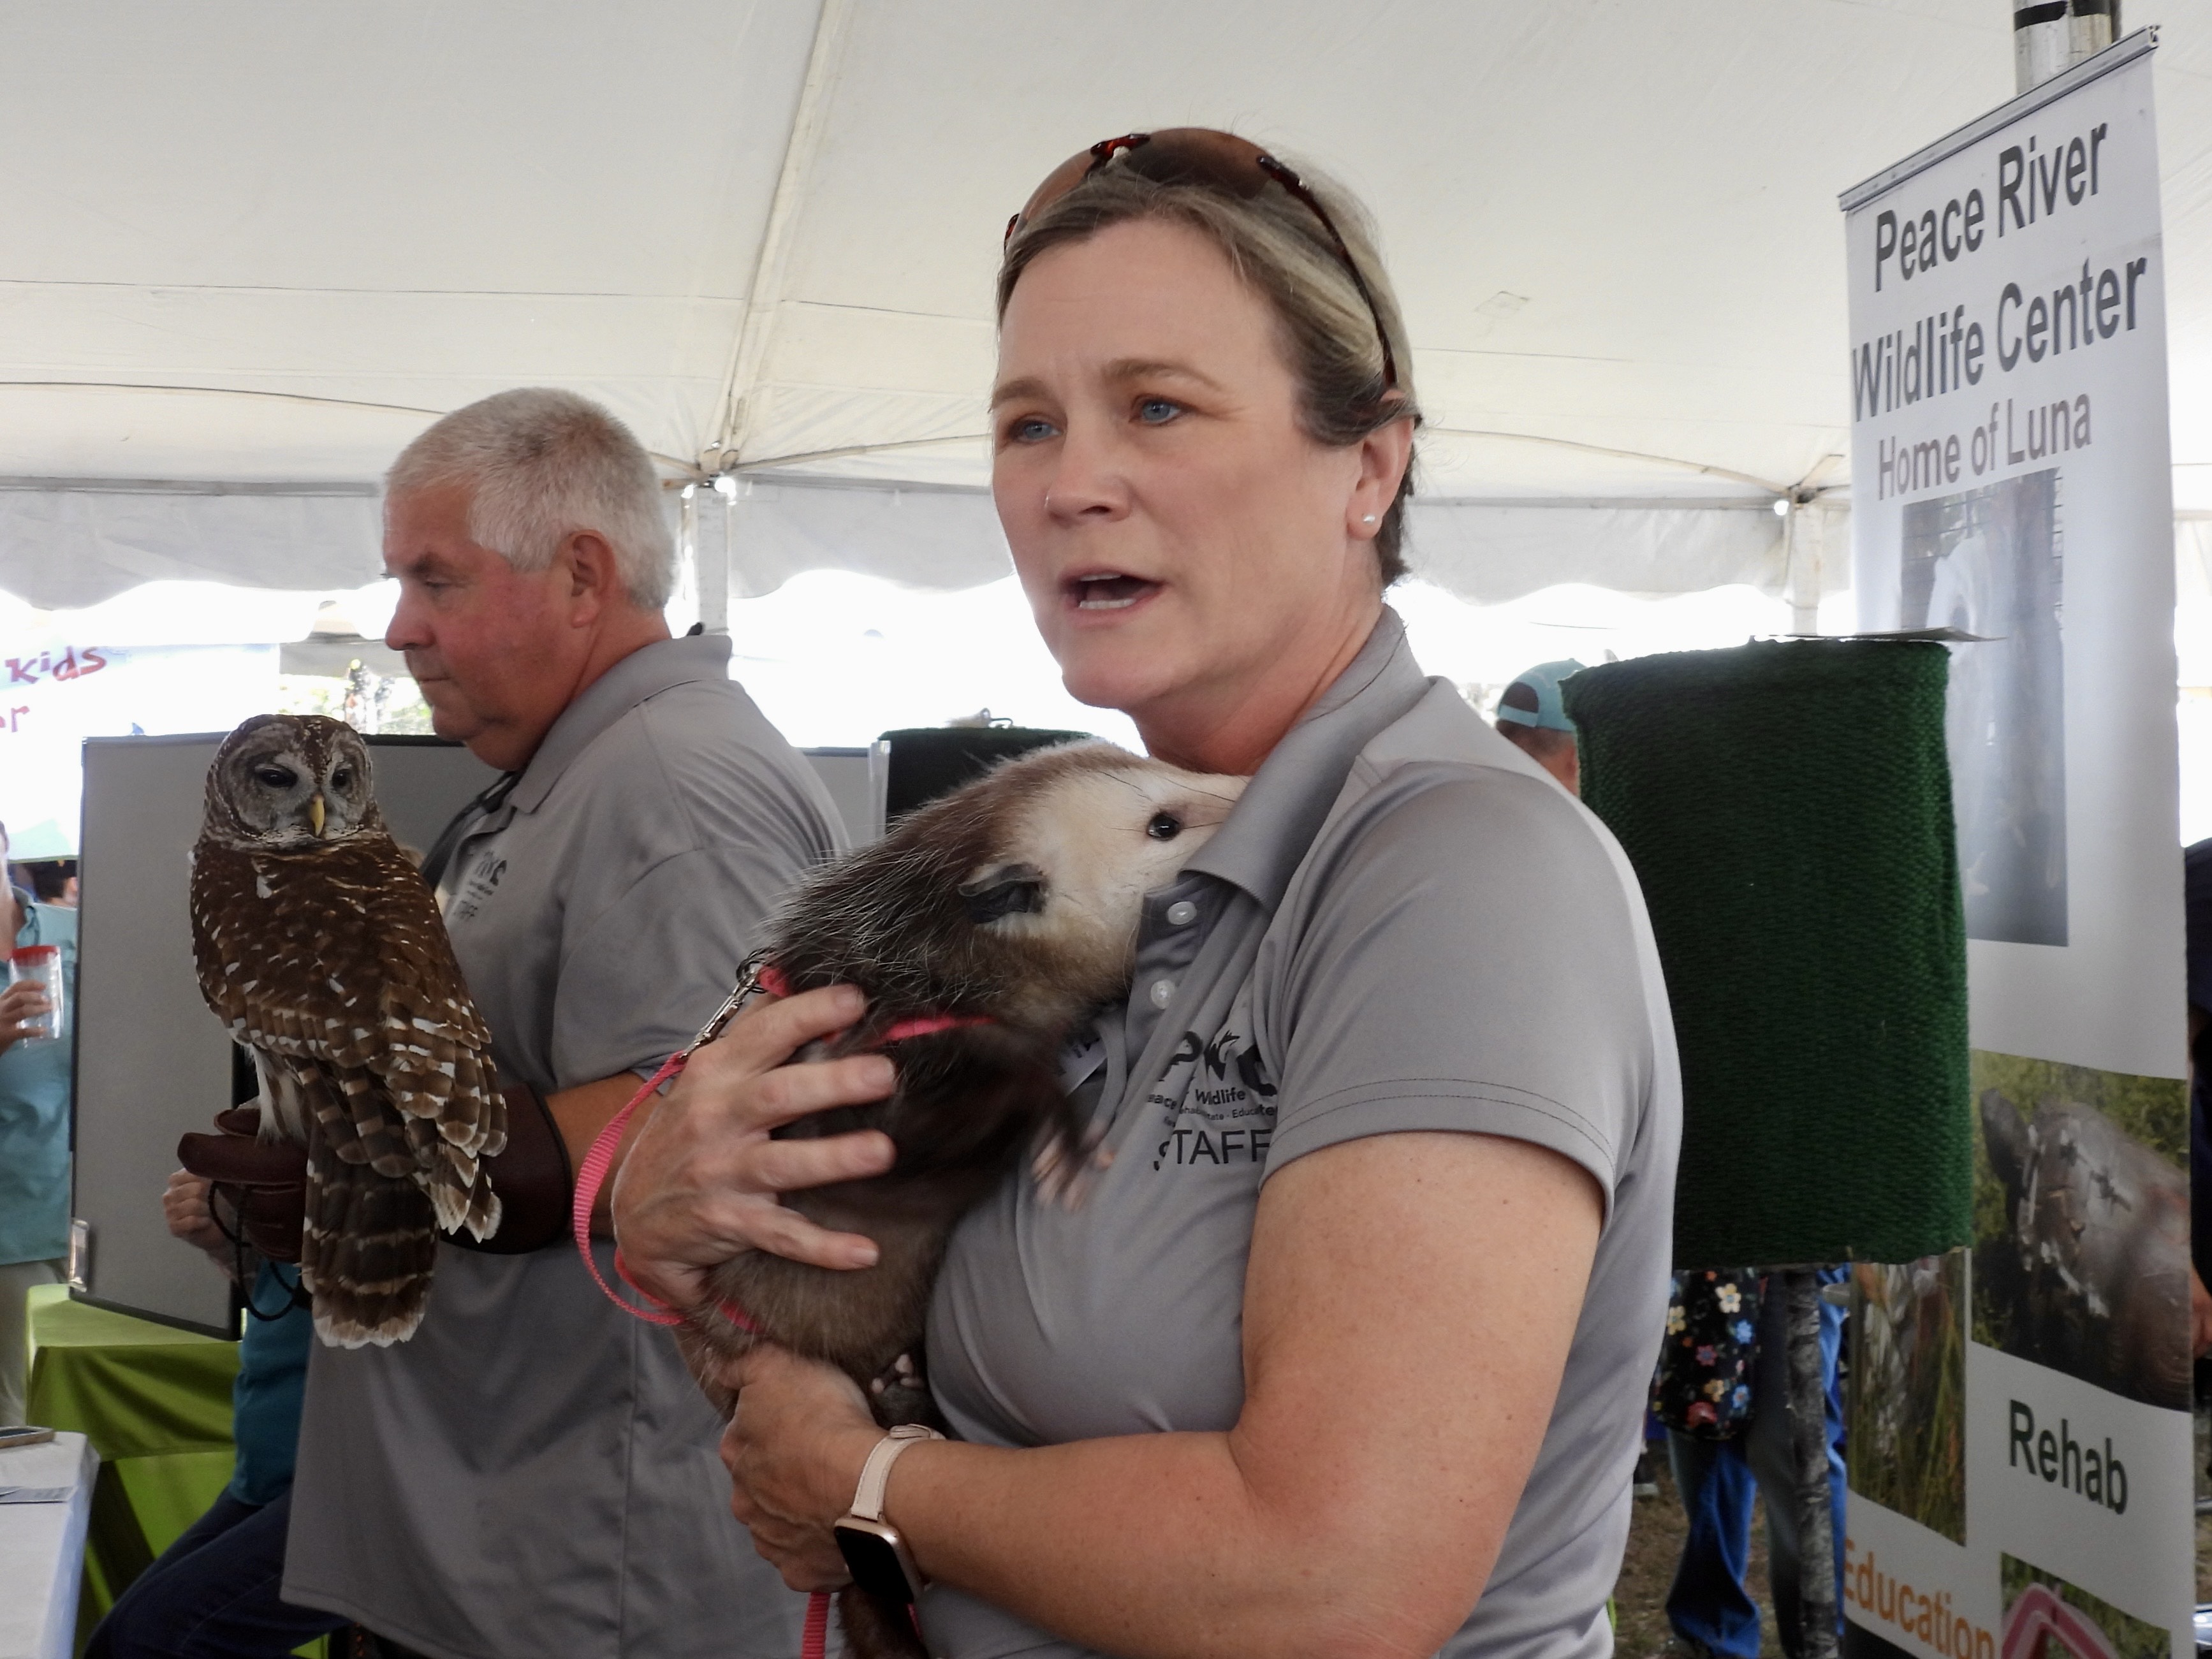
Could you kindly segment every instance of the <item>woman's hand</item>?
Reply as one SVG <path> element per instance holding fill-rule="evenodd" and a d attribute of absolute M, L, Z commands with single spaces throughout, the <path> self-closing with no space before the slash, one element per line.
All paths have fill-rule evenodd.
<path fill-rule="evenodd" d="M 37 1034 L 27 1029 L 28 1023 L 38 1021 L 52 1010 L 43 983 L 36 981 L 23 981 L 7 987 L 0 994 L 0 1052 L 4 1052 L 19 1041 Z"/>
<path fill-rule="evenodd" d="M 865 1010 L 865 997 L 852 987 L 834 987 L 750 1005 L 719 1040 L 699 1051 L 636 1139 L 616 1177 L 611 1208 L 626 1269 L 641 1287 L 676 1308 L 696 1307 L 708 1300 L 707 1272 L 750 1249 L 825 1267 L 851 1269 L 874 1265 L 877 1247 L 863 1236 L 827 1231 L 781 1203 L 781 1193 L 881 1175 L 893 1164 L 893 1143 L 879 1132 L 860 1132 L 823 1139 L 776 1140 L 770 1131 L 815 1111 L 882 1099 L 896 1086 L 892 1063 L 875 1054 L 793 1066 L 789 1057 L 805 1044 L 851 1025 Z"/>
<path fill-rule="evenodd" d="M 788 1588 L 806 1591 L 836 1589 L 850 1580 L 830 1528 L 849 1507 L 867 1456 L 883 1436 L 857 1386 L 842 1371 L 764 1344 L 721 1368 L 719 1378 L 738 1396 L 720 1449 L 733 1484 L 732 1512 L 751 1531 L 757 1552 L 778 1569 Z"/>

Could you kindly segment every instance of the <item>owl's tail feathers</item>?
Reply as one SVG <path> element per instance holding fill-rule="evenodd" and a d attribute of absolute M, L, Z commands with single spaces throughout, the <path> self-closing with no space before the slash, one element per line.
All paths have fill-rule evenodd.
<path fill-rule="evenodd" d="M 434 1265 L 435 1239 L 431 1202 L 413 1178 L 383 1176 L 368 1164 L 349 1162 L 319 1145 L 310 1150 L 307 1174 L 307 1210 L 302 1240 L 301 1277 L 313 1300 L 313 1321 L 320 1340 L 332 1346 L 387 1346 L 410 1337 L 421 1319 Z"/>
<path fill-rule="evenodd" d="M 497 1231 L 502 1213 L 501 1200 L 493 1189 L 489 1171 L 482 1162 L 448 1146 L 440 1148 L 441 1155 L 428 1176 L 428 1188 L 440 1228 L 451 1233 L 465 1228 L 480 1243 Z"/>
<path fill-rule="evenodd" d="M 465 1228 L 479 1243 L 489 1237 L 498 1225 L 501 1208 L 481 1158 L 442 1138 L 438 1126 L 428 1118 L 409 1118 L 404 1129 L 416 1158 L 415 1176 L 428 1194 L 439 1229 L 450 1233 Z"/>
<path fill-rule="evenodd" d="M 496 1158 L 505 1151 L 507 1142 L 507 1107 L 487 1051 L 457 1047 L 453 1057 L 454 1070 L 453 1089 L 436 1113 L 440 1132 L 444 1139 L 481 1158 Z"/>
<path fill-rule="evenodd" d="M 503 1207 L 498 1194 L 492 1188 L 489 1172 L 479 1164 L 467 1195 L 466 1210 L 463 1223 L 472 1237 L 480 1243 L 492 1237 L 498 1230 L 503 1213 Z"/>

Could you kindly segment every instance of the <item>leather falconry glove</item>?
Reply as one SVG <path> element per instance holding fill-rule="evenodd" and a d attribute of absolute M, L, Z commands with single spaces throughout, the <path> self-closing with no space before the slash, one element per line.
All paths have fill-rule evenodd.
<path fill-rule="evenodd" d="M 216 1192 L 234 1209 L 245 1242 L 267 1260 L 289 1263 L 300 1261 L 306 1203 L 306 1150 L 286 1141 L 264 1141 L 258 1139 L 259 1108 L 252 1104 L 229 1109 L 215 1115 L 218 1134 L 185 1133 L 178 1145 L 179 1161 L 188 1172 L 212 1182 Z"/>
<path fill-rule="evenodd" d="M 574 1177 L 565 1142 L 543 1097 L 526 1085 L 501 1083 L 498 1088 L 506 1106 L 507 1145 L 499 1155 L 482 1160 L 502 1209 L 499 1226 L 489 1238 L 478 1243 L 464 1230 L 440 1236 L 458 1248 L 493 1255 L 524 1255 L 568 1238 Z"/>

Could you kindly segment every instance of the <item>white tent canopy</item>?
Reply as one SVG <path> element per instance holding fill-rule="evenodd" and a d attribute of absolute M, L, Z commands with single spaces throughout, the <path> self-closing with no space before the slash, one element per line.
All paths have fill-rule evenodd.
<path fill-rule="evenodd" d="M 807 567 L 861 568 L 923 586 L 973 584 L 1006 568 L 988 501 L 983 395 L 992 365 L 991 277 L 1006 218 L 1048 166 L 1097 137 L 1151 125 L 1225 124 L 1331 168 L 1375 210 L 1410 324 L 1426 433 L 1415 568 L 1456 592 L 1490 600 L 1571 580 L 1660 593 L 1747 580 L 1771 592 L 1836 585 L 1844 561 L 1828 514 L 1774 514 L 1778 496 L 1841 489 L 1848 401 L 1838 191 L 2010 94 L 2009 5 L 1993 0 L 1681 0 L 1667 6 L 1483 1 L 1351 8 L 1317 0 L 1127 0 L 1107 10 L 1061 0 L 665 0 L 499 7 L 212 0 L 188 8 L 4 0 L 0 121 L 0 586 L 46 606 L 83 605 L 157 576 L 306 588 L 351 586 L 376 574 L 374 477 L 434 415 L 514 384 L 569 385 L 612 405 L 680 480 L 729 471 L 733 591 L 760 593 Z M 2159 75 L 2178 503 L 2212 509 L 2212 0 L 2130 0 L 2125 25 L 2164 24 Z"/>

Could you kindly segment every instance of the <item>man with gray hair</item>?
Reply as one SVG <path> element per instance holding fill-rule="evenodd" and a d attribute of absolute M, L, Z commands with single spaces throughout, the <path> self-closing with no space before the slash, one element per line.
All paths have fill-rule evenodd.
<path fill-rule="evenodd" d="M 312 1355 L 283 1599 L 351 1618 L 392 1652 L 449 1659 L 787 1658 L 799 1646 L 805 1600 L 785 1589 L 731 1515 L 716 1448 L 720 1427 L 665 1332 L 626 1316 L 593 1286 L 565 1232 L 570 1175 L 598 1133 L 666 1054 L 683 1048 L 720 1002 L 785 890 L 841 846 L 836 811 L 820 781 L 728 677 L 726 637 L 671 637 L 662 617 L 674 561 L 651 459 L 607 411 L 565 391 L 501 392 L 443 418 L 408 447 L 387 474 L 385 561 L 401 592 L 386 642 L 405 654 L 440 732 L 505 775 L 441 838 L 424 873 L 437 885 L 458 958 L 491 1031 L 512 1139 L 489 1168 L 507 1215 L 486 1251 L 441 1245 L 425 1320 L 408 1343 Z"/>

